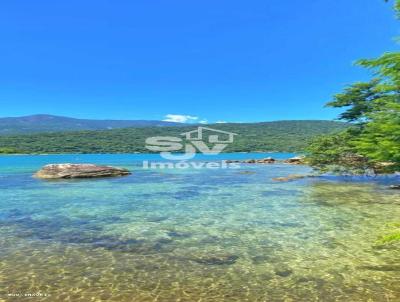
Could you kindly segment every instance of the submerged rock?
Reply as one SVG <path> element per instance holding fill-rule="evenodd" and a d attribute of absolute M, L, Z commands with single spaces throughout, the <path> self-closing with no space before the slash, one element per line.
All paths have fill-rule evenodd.
<path fill-rule="evenodd" d="M 287 277 L 289 276 L 294 272 L 290 269 L 284 269 L 282 270 L 277 270 L 276 269 L 275 274 L 281 277 Z"/>
<path fill-rule="evenodd" d="M 240 174 L 247 175 L 250 174 L 256 174 L 256 172 L 254 171 L 241 171 L 237 173 Z"/>
<path fill-rule="evenodd" d="M 300 175 L 292 174 L 294 175 L 289 175 L 286 177 L 278 177 L 271 179 L 275 181 L 286 182 L 292 181 L 305 178 L 308 177 L 313 177 L 309 175 Z"/>
<path fill-rule="evenodd" d="M 188 238 L 192 236 L 190 233 L 187 233 L 176 231 L 171 230 L 173 231 L 168 231 L 167 234 L 169 237 L 176 238 Z"/>
<path fill-rule="evenodd" d="M 367 270 L 388 272 L 395 271 L 400 271 L 400 265 L 394 264 L 392 265 L 365 265 L 360 267 L 361 269 L 365 269 Z"/>
<path fill-rule="evenodd" d="M 40 170 L 34 174 L 34 177 L 45 179 L 60 179 L 83 178 L 89 178 L 110 177 L 123 176 L 131 174 L 127 169 L 119 168 L 108 166 L 102 166 L 91 164 L 73 164 L 67 163 L 65 164 L 50 164 L 45 166 Z"/>
<path fill-rule="evenodd" d="M 215 254 L 198 255 L 191 257 L 190 260 L 200 264 L 209 265 L 229 265 L 234 264 L 239 257 L 237 255 L 221 253 L 220 253 Z"/>
<path fill-rule="evenodd" d="M 390 185 L 389 188 L 392 189 L 400 190 L 400 184 L 398 185 Z"/>

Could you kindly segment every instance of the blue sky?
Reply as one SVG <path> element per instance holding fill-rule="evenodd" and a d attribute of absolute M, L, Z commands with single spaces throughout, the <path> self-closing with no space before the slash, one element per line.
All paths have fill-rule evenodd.
<path fill-rule="evenodd" d="M 0 116 L 15 116 L 44 113 L 84 118 L 142 119 L 163 119 L 169 114 L 169 119 L 184 119 L 180 115 L 193 117 L 190 121 L 225 121 L 236 122 L 293 119 L 333 119 L 338 112 L 323 107 L 330 97 L 351 82 L 368 78 L 368 73 L 352 64 L 357 58 L 378 56 L 384 51 L 399 50 L 393 39 L 399 32 L 399 24 L 394 18 L 390 5 L 381 0 L 261 0 L 143 1 L 128 0 L 105 1 L 99 0 L 69 1 L 18 0 L 1 2 L 0 7 Z"/>

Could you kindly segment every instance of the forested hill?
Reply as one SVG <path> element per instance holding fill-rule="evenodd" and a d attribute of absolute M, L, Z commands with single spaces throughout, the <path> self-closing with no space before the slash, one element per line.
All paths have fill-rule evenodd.
<path fill-rule="evenodd" d="M 179 123 L 153 120 L 101 120 L 81 119 L 43 114 L 37 114 L 39 115 L 34 115 L 19 117 L 10 117 L 0 118 L 0 135 L 26 134 L 30 133 L 47 132 L 72 131 L 89 130 L 103 130 L 119 128 L 136 127 L 147 127 L 151 126 L 155 127 L 160 126 L 160 127 L 167 126 L 183 126 Z"/>
<path fill-rule="evenodd" d="M 181 133 L 197 129 L 197 125 L 180 127 L 158 127 L 136 128 L 117 129 L 101 131 L 87 131 L 33 134 L 13 136 L 0 136 L 0 152 L 7 153 L 119 153 L 149 152 L 145 147 L 146 138 L 154 136 L 173 136 L 182 137 Z M 236 133 L 235 140 L 223 151 L 230 152 L 273 151 L 292 152 L 302 151 L 313 137 L 342 130 L 348 124 L 331 121 L 277 121 L 275 122 L 251 123 L 238 124 L 234 123 L 206 125 L 212 128 Z"/>

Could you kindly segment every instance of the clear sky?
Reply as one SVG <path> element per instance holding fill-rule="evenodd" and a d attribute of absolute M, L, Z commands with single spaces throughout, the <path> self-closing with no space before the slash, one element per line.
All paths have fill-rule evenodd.
<path fill-rule="evenodd" d="M 190 115 L 193 122 L 202 120 L 240 122 L 291 119 L 333 119 L 337 112 L 322 107 L 332 95 L 353 81 L 367 79 L 368 73 L 352 65 L 357 58 L 379 56 L 383 51 L 398 50 L 393 38 L 399 34 L 399 21 L 395 21 L 391 5 L 381 0 L 190 0 L 151 1 L 147 0 L 63 0 L 16 0 L 1 2 L 0 10 L 0 116 L 16 116 L 43 113 L 84 118 L 142 119 L 163 119 L 169 114 L 169 120 L 186 119 L 179 115 Z"/>

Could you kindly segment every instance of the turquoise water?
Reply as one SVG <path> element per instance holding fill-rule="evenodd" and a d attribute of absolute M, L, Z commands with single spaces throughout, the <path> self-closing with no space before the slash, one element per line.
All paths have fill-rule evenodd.
<path fill-rule="evenodd" d="M 272 181 L 274 177 L 310 173 L 309 167 L 280 164 L 268 165 L 242 165 L 240 169 L 142 170 L 141 160 L 159 160 L 158 155 L 51 155 L 47 156 L 0 156 L 0 301 L 250 301 L 400 301 L 400 246 L 396 243 L 383 245 L 378 243 L 380 237 L 393 231 L 391 224 L 400 223 L 400 200 L 398 191 L 385 189 L 387 183 L 399 181 L 393 178 L 373 179 L 339 178 L 330 177 L 303 179 L 286 183 Z M 30 176 L 45 163 L 82 162 L 107 164 L 129 168 L 134 174 L 122 178 L 83 180 L 41 181 Z M 285 158 L 293 154 L 223 154 L 210 159 Z M 44 297 L 24 297 L 20 295 L 37 293 L 48 295 Z M 210 160 L 207 156 L 197 160 Z"/>

